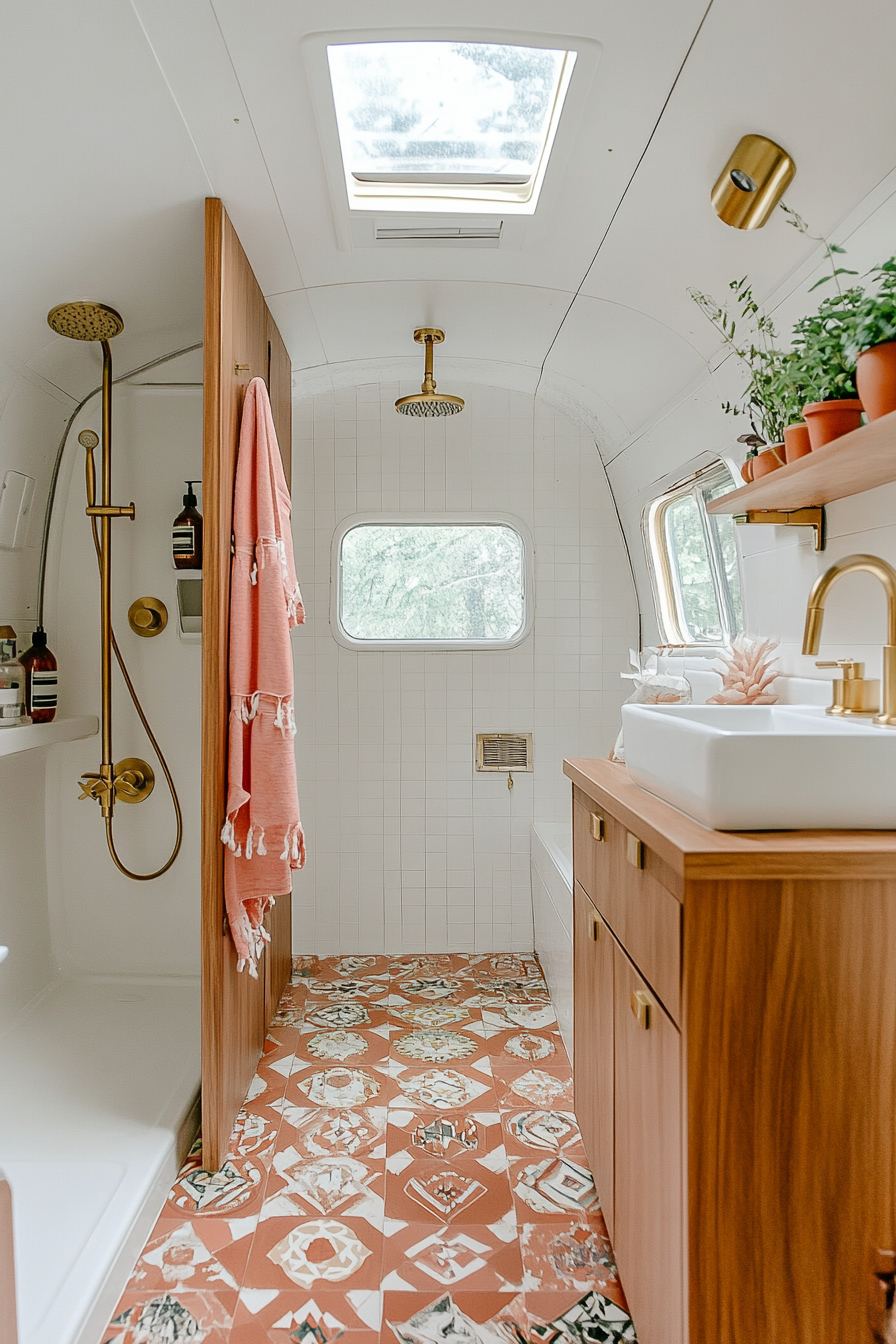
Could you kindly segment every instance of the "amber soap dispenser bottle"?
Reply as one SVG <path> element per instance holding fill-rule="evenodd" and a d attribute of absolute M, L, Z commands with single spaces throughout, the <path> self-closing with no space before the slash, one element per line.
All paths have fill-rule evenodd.
<path fill-rule="evenodd" d="M 33 632 L 31 647 L 21 655 L 19 660 L 25 670 L 25 692 L 26 710 L 35 724 L 53 722 L 57 712 L 58 680 L 57 659 L 47 646 L 47 634 L 41 626 Z"/>
<path fill-rule="evenodd" d="M 203 519 L 196 507 L 198 499 L 193 491 L 193 481 L 186 481 L 188 488 L 187 492 L 183 497 L 184 509 L 173 522 L 172 549 L 174 567 L 181 570 L 202 568 L 203 533 Z"/>

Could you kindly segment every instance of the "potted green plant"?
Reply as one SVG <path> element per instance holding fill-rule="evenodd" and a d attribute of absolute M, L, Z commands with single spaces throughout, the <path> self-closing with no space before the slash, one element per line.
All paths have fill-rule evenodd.
<path fill-rule="evenodd" d="M 896 258 L 891 258 L 870 271 L 876 282 L 876 291 L 864 294 L 855 311 L 852 330 L 848 343 L 848 352 L 856 361 L 856 379 L 857 391 L 870 421 L 896 410 Z"/>
<path fill-rule="evenodd" d="M 813 450 L 858 427 L 861 422 L 862 403 L 858 397 L 855 379 L 855 361 L 850 354 L 857 313 L 864 296 L 861 286 L 854 286 L 822 301 L 816 312 L 799 319 L 794 327 L 792 373 L 795 383 L 804 389 L 806 401 L 803 410 Z"/>
<path fill-rule="evenodd" d="M 801 419 L 801 407 L 806 398 L 795 376 L 796 364 L 794 357 L 780 350 L 775 343 L 777 335 L 773 322 L 759 307 L 755 300 L 747 277 L 729 283 L 739 313 L 736 318 L 712 297 L 692 288 L 687 292 L 723 338 L 727 347 L 750 375 L 740 400 L 723 402 L 723 411 L 734 416 L 747 415 L 753 434 L 740 437 L 739 442 L 748 442 L 753 450 L 749 455 L 751 478 L 783 464 L 785 428 Z M 775 450 L 759 454 L 761 446 Z"/>

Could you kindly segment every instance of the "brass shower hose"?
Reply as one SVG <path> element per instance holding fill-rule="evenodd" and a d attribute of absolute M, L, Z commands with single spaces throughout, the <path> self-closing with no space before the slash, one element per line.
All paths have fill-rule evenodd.
<path fill-rule="evenodd" d="M 112 815 L 105 817 L 105 824 L 107 843 L 111 857 L 117 868 L 127 877 L 136 881 L 149 881 L 158 878 L 170 869 L 178 855 L 182 844 L 183 824 L 182 812 L 172 774 L 143 709 L 122 655 L 113 628 L 109 626 L 112 649 L 135 709 L 161 767 L 172 799 L 176 820 L 176 838 L 172 852 L 162 867 L 152 873 L 137 873 L 130 870 L 121 860 L 116 850 L 113 832 Z M 96 475 L 92 448 L 88 448 L 86 456 L 86 490 L 89 507 L 95 506 L 96 486 Z M 97 519 L 92 516 L 91 521 L 95 549 L 101 577 L 103 572 L 103 556 Z"/>

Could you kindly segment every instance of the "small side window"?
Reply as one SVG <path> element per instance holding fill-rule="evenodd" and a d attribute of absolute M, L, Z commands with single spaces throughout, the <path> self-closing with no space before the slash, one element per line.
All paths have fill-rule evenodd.
<path fill-rule="evenodd" d="M 658 498 L 645 510 L 643 522 L 660 627 L 664 642 L 675 644 L 726 644 L 743 628 L 742 600 L 733 519 L 729 516 L 707 514 L 706 504 L 735 488 L 727 467 L 721 461 Z"/>
<path fill-rule="evenodd" d="M 510 647 L 522 641 L 530 627 L 530 551 L 520 530 L 509 522 L 494 520 L 398 520 L 369 518 L 352 520 L 341 528 L 335 539 L 334 629 L 340 641 L 357 648 L 412 647 L 424 649 Z"/>

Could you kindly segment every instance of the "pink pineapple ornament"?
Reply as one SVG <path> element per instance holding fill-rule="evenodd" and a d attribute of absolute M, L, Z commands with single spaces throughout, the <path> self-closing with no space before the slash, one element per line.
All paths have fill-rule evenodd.
<path fill-rule="evenodd" d="M 780 641 L 771 638 L 761 639 L 745 634 L 738 634 L 732 641 L 729 649 L 719 655 L 723 667 L 719 668 L 723 681 L 722 689 L 706 701 L 707 704 L 742 705 L 765 705 L 778 703 L 778 695 L 771 687 L 779 673 L 777 661 L 772 656 Z"/>

